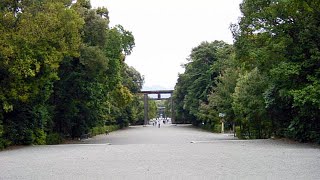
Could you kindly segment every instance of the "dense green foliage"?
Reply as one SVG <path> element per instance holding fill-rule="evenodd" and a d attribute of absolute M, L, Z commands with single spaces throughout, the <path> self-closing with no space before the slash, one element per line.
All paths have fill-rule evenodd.
<path fill-rule="evenodd" d="M 138 121 L 138 113 L 144 108 L 140 105 L 139 98 L 134 94 L 142 88 L 143 78 L 135 69 L 126 65 L 124 61 L 126 56 L 130 54 L 134 45 L 134 36 L 120 25 L 110 28 L 108 12 L 107 8 L 91 9 L 90 0 L 80 0 L 72 4 L 71 0 L 13 1 L 8 0 L 0 3 L 0 136 L 0 149 L 8 145 L 21 144 L 52 144 L 61 142 L 62 138 L 69 137 L 75 138 L 87 133 L 94 127 L 103 127 L 107 125 L 114 125 L 125 128 L 130 122 Z"/>
<path fill-rule="evenodd" d="M 178 80 L 173 97 L 175 102 L 176 120 L 177 122 L 181 121 L 186 122 L 192 121 L 193 124 L 198 125 L 203 121 L 208 120 L 207 116 L 210 114 L 202 111 L 207 108 L 203 106 L 208 103 L 208 95 L 216 85 L 215 79 L 218 77 L 220 70 L 223 66 L 223 59 L 228 57 L 231 52 L 232 46 L 225 43 L 221 41 L 215 41 L 211 43 L 203 42 L 197 47 L 193 49 L 190 56 L 189 61 L 185 66 L 185 74 L 180 74 Z M 218 63 L 220 65 L 213 66 Z"/>
<path fill-rule="evenodd" d="M 219 113 L 225 113 L 226 126 L 233 123 L 237 124 L 238 135 L 244 138 L 266 138 L 272 136 L 289 137 L 304 142 L 308 141 L 315 142 L 320 142 L 320 40 L 320 2 L 316 0 L 244 0 L 240 7 L 242 14 L 239 23 L 231 26 L 235 41 L 233 48 L 229 49 L 224 47 L 220 54 L 214 49 L 205 48 L 203 44 L 192 50 L 190 62 L 186 64 L 185 73 L 180 75 L 175 90 L 175 102 L 178 108 L 176 114 L 177 118 L 190 120 L 195 119 L 192 123 L 197 124 L 201 121 L 211 129 L 220 123 Z M 210 51 L 203 56 L 199 56 L 199 48 L 203 52 Z M 210 61 L 212 54 L 216 57 L 215 61 Z M 198 60 L 202 64 L 197 64 Z"/>
<path fill-rule="evenodd" d="M 90 0 L 78 0 L 75 4 L 70 0 L 28 0 L 22 1 L 6 0 L 0 3 L 0 150 L 8 145 L 25 144 L 58 144 L 65 138 L 76 138 L 89 133 L 95 134 L 102 133 L 112 127 L 121 128 L 133 124 L 144 124 L 142 96 L 134 95 L 142 88 L 143 78 L 135 69 L 126 65 L 125 59 L 131 52 L 134 45 L 134 36 L 120 25 L 109 27 L 109 11 L 105 8 L 91 9 Z M 221 120 L 225 121 L 225 129 L 230 129 L 235 123 L 238 137 L 245 138 L 267 138 L 273 136 L 287 137 L 304 142 L 320 142 L 320 0 L 244 0 L 240 7 L 242 15 L 238 23 L 231 26 L 235 41 L 233 46 L 221 41 L 203 42 L 192 50 L 185 67 L 185 72 L 179 76 L 173 96 L 176 122 L 190 122 L 198 126 L 218 132 L 221 127 Z M 157 117 L 157 103 L 149 100 L 149 118 Z M 171 102 L 166 102 L 166 114 L 170 113 Z M 219 117 L 219 113 L 224 113 L 225 117 Z"/>

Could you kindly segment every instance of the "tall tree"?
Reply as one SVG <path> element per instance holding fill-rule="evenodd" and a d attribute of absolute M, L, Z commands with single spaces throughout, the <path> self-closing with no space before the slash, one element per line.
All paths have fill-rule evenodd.
<path fill-rule="evenodd" d="M 228 54 L 226 49 L 230 49 L 230 45 L 226 44 L 225 42 L 219 41 L 215 41 L 210 43 L 206 42 L 201 43 L 199 46 L 193 49 L 190 56 L 189 61 L 185 66 L 185 70 L 184 74 L 179 75 L 178 82 L 176 85 L 174 94 L 175 104 L 177 108 L 176 112 L 178 117 L 187 117 L 193 119 L 193 124 L 198 124 L 202 121 L 203 113 L 199 111 L 202 103 L 208 104 L 208 100 L 207 98 L 212 89 L 215 85 L 215 79 L 218 75 L 222 67 L 213 66 L 224 59 Z"/>
<path fill-rule="evenodd" d="M 45 143 L 45 132 L 46 124 L 50 122 L 50 108 L 46 103 L 53 89 L 53 83 L 59 78 L 57 76 L 59 65 L 64 56 L 80 56 L 78 51 L 81 37 L 79 32 L 83 25 L 83 21 L 77 12 L 67 7 L 72 2 L 62 1 L 6 1 L 0 5 L 0 82 L 0 93 L 1 115 L 4 132 L 4 137 L 10 142 L 16 144 L 27 144 L 32 143 L 41 144 Z"/>
<path fill-rule="evenodd" d="M 265 107 L 265 103 L 263 95 L 265 91 L 267 85 L 267 81 L 266 81 L 264 76 L 260 74 L 259 70 L 256 68 L 250 72 L 246 72 L 242 75 L 240 77 L 235 88 L 235 92 L 233 94 L 232 99 L 233 97 L 232 107 L 236 115 L 238 121 L 246 128 L 243 132 L 247 132 L 249 137 L 250 138 L 254 137 L 255 138 L 269 137 L 270 133 L 268 132 L 271 124 L 266 119 L 267 115 Z"/>
<path fill-rule="evenodd" d="M 245 63 L 249 68 L 259 67 L 257 68 L 269 76 L 270 81 L 269 90 L 266 91 L 266 101 L 268 110 L 273 119 L 277 129 L 285 129 L 285 134 L 302 141 L 316 140 L 320 140 L 319 113 L 319 79 L 319 39 L 319 13 L 320 3 L 316 0 L 292 0 L 288 1 L 278 0 L 270 0 L 266 1 L 260 0 L 246 0 L 241 4 L 241 9 L 243 16 L 239 22 L 238 31 L 235 31 L 236 45 L 238 59 Z"/>
<path fill-rule="evenodd" d="M 73 8 L 80 12 L 86 22 L 83 29 L 82 44 L 80 51 L 80 57 L 66 57 L 60 70 L 60 81 L 55 84 L 55 95 L 51 98 L 56 107 L 55 116 L 55 130 L 64 134 L 68 134 L 74 137 L 79 137 L 81 134 L 88 133 L 91 128 L 95 126 L 102 126 L 106 124 L 118 124 L 121 126 L 127 126 L 130 119 L 130 106 L 133 99 L 131 91 L 138 91 L 141 85 L 135 84 L 142 79 L 133 79 L 137 82 L 130 82 L 129 77 L 126 73 L 131 72 L 137 76 L 131 78 L 140 78 L 140 74 L 133 69 L 129 69 L 124 62 L 125 56 L 130 53 L 134 45 L 134 39 L 131 32 L 127 31 L 121 26 L 117 26 L 113 28 L 109 28 L 108 12 L 106 8 L 95 10 L 85 2 L 80 1 L 75 4 Z"/>

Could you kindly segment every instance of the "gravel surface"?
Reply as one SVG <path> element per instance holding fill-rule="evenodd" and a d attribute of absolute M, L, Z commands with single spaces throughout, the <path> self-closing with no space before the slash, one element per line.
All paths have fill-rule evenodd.
<path fill-rule="evenodd" d="M 320 179 L 320 147 L 276 140 L 238 140 L 229 134 L 215 134 L 193 128 L 188 125 L 164 125 L 159 128 L 151 126 L 144 127 L 140 126 L 112 132 L 108 135 L 102 135 L 73 144 L 40 146 L 32 146 L 9 150 L 0 152 L 0 179 L 108 179 L 184 179 L 304 179 Z"/>

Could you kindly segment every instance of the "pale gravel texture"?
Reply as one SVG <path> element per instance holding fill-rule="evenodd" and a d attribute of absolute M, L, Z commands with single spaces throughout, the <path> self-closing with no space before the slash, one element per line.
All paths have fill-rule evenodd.
<path fill-rule="evenodd" d="M 214 134 L 182 125 L 174 126 L 167 125 L 160 128 L 150 126 L 146 127 L 134 127 L 110 133 L 108 136 L 104 135 L 82 141 L 81 144 L 73 144 L 49 146 L 33 146 L 0 152 L 0 179 L 108 179 L 214 179 L 320 179 L 320 147 L 274 140 L 253 140 L 247 141 L 237 140 L 230 135 Z"/>

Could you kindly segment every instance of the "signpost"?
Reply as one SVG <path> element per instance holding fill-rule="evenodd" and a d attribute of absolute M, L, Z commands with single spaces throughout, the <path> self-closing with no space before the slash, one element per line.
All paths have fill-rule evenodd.
<path fill-rule="evenodd" d="M 224 133 L 224 118 L 226 114 L 224 113 L 219 113 L 219 117 L 223 118 L 221 120 L 221 133 Z"/>

